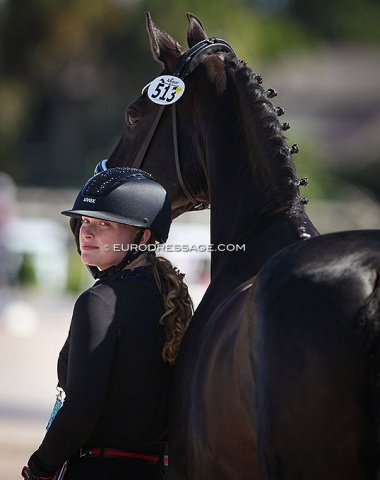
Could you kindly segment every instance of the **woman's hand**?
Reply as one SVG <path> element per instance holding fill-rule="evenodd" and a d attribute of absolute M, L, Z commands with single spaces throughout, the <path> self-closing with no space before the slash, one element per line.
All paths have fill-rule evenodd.
<path fill-rule="evenodd" d="M 21 474 L 25 480 L 55 480 L 56 474 L 57 474 L 57 470 L 52 471 L 48 471 L 49 469 L 40 463 L 37 456 L 35 451 L 28 461 L 28 465 L 23 467 Z"/>
<path fill-rule="evenodd" d="M 22 477 L 26 480 L 53 480 L 54 476 L 55 478 L 56 473 L 50 476 L 39 476 L 33 475 L 29 467 L 28 466 L 24 466 L 21 473 Z"/>

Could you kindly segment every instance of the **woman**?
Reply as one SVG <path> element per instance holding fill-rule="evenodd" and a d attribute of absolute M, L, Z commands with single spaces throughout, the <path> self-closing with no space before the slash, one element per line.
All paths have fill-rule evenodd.
<path fill-rule="evenodd" d="M 170 202 L 164 188 L 143 171 L 129 168 L 112 168 L 96 175 L 87 182 L 79 194 L 72 210 L 62 211 L 64 215 L 81 219 L 79 245 L 82 262 L 86 264 L 97 281 L 79 297 L 75 305 L 68 338 L 59 356 L 58 365 L 59 384 L 65 392 L 65 401 L 52 422 L 39 449 L 33 454 L 22 473 L 23 477 L 35 480 L 53 478 L 64 462 L 69 459 L 64 480 L 162 479 L 164 457 L 167 441 L 168 392 L 172 369 L 180 344 L 192 314 L 192 303 L 182 276 L 165 258 L 155 256 L 153 245 L 167 241 L 171 220 Z"/>

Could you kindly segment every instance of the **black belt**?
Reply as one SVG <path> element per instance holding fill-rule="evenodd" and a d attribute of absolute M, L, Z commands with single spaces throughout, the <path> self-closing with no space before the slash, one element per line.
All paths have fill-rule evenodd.
<path fill-rule="evenodd" d="M 151 464 L 155 464 L 157 465 L 163 462 L 165 466 L 168 466 L 168 455 L 160 456 L 160 455 L 136 453 L 124 450 L 115 449 L 109 448 L 90 448 L 86 449 L 80 449 L 78 453 L 78 457 L 109 458 L 131 458 L 141 460 Z"/>

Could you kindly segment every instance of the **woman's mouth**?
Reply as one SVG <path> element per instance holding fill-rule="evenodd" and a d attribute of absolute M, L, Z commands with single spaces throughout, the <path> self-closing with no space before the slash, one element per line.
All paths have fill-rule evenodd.
<path fill-rule="evenodd" d="M 89 245 L 81 245 L 81 250 L 88 251 L 96 249 L 98 249 L 98 247 L 97 246 Z"/>

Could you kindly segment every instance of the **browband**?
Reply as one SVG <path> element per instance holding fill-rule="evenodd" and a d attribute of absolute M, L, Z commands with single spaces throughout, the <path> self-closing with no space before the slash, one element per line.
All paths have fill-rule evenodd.
<path fill-rule="evenodd" d="M 205 57 L 210 54 L 220 52 L 225 52 L 235 54 L 235 53 L 231 46 L 225 41 L 219 38 L 211 37 L 211 38 L 200 41 L 191 48 L 182 56 L 179 64 L 173 75 L 182 78 L 192 73 Z"/>

